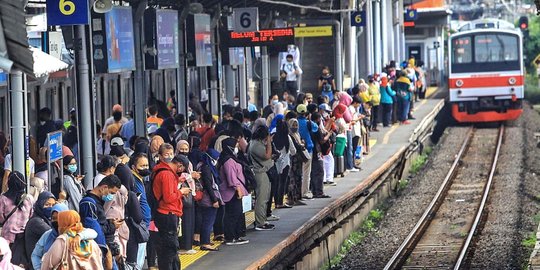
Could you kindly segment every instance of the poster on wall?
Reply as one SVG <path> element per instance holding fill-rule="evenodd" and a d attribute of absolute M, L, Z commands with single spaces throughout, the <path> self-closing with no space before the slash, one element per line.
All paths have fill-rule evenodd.
<path fill-rule="evenodd" d="M 157 37 L 158 69 L 175 68 L 179 67 L 179 46 L 178 37 L 179 33 L 178 26 L 178 12 L 173 10 L 157 10 L 156 13 L 157 27 L 156 31 Z"/>
<path fill-rule="evenodd" d="M 105 21 L 107 52 L 108 72 L 119 72 L 133 70 L 135 69 L 134 40 L 133 30 L 132 15 L 131 7 L 122 7 L 116 6 L 109 12 L 105 13 Z"/>
<path fill-rule="evenodd" d="M 210 16 L 207 14 L 194 14 L 195 30 L 195 38 L 196 60 L 196 66 L 212 66 L 212 52 L 211 41 L 210 20 Z"/>

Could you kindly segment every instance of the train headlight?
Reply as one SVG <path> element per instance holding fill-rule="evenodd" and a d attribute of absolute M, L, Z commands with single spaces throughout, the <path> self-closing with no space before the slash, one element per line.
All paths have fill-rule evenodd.
<path fill-rule="evenodd" d="M 462 87 L 463 85 L 463 81 L 461 80 L 457 80 L 455 83 L 457 87 Z"/>
<path fill-rule="evenodd" d="M 509 77 L 508 83 L 511 85 L 515 85 L 516 83 L 516 78 L 512 77 L 510 79 Z"/>

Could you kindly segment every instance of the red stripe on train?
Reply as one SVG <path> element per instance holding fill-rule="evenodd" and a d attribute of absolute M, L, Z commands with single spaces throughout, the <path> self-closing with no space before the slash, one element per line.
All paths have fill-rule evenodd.
<path fill-rule="evenodd" d="M 488 77 L 479 77 L 473 78 L 475 77 L 459 78 L 449 78 L 449 84 L 451 88 L 458 87 L 456 84 L 457 81 L 460 80 L 464 83 L 460 88 L 488 87 L 505 86 L 511 86 L 509 81 L 511 77 L 515 79 L 514 85 L 523 85 L 523 75 L 517 75 L 515 76 L 510 76 Z"/>

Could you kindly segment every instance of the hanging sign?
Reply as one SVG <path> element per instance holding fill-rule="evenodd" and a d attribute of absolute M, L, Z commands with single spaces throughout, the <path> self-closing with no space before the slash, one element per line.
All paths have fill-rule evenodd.
<path fill-rule="evenodd" d="M 85 25 L 89 23 L 89 5 L 88 0 L 46 0 L 47 26 L 75 25 Z"/>
<path fill-rule="evenodd" d="M 351 13 L 351 26 L 358 27 L 363 27 L 367 24 L 365 22 L 365 18 L 366 14 L 365 11 L 357 11 Z"/>

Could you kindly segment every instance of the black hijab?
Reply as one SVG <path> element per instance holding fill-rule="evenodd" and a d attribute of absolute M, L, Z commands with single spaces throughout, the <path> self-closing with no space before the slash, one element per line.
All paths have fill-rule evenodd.
<path fill-rule="evenodd" d="M 278 121 L 276 125 L 276 132 L 273 138 L 273 142 L 276 148 L 276 149 L 281 150 L 284 146 L 287 152 L 289 149 L 289 139 L 288 135 L 289 133 L 287 123 L 283 120 L 278 120 Z"/>
<path fill-rule="evenodd" d="M 238 158 L 236 154 L 234 154 L 234 150 L 238 142 L 238 140 L 234 138 L 230 137 L 225 139 L 222 142 L 222 150 L 220 154 L 220 156 L 218 160 L 218 167 L 221 168 L 224 164 L 226 162 L 230 159 L 232 158 L 234 160 L 239 163 L 242 163 Z"/>
<path fill-rule="evenodd" d="M 24 194 L 26 186 L 25 178 L 21 173 L 17 171 L 13 171 L 9 176 L 8 181 L 8 190 L 4 195 L 8 198 L 13 201 L 15 205 L 19 205 L 21 201 L 22 195 Z M 19 208 L 22 208 L 22 203 L 21 205 Z"/>
<path fill-rule="evenodd" d="M 47 191 L 42 191 L 44 192 L 40 193 L 35 204 L 34 205 L 34 215 L 39 217 L 43 219 L 46 223 L 50 225 L 50 219 L 51 217 L 46 215 L 44 211 L 44 206 L 45 202 L 51 198 L 56 199 L 54 195 L 51 193 Z"/>

